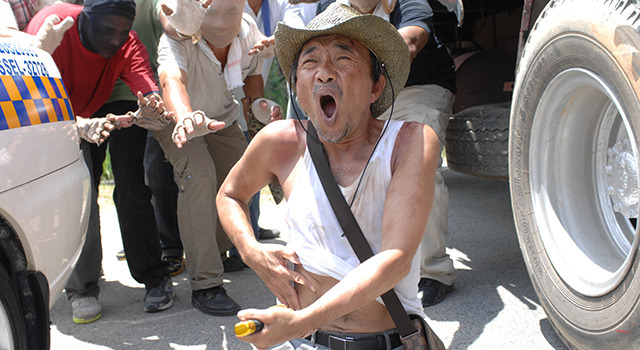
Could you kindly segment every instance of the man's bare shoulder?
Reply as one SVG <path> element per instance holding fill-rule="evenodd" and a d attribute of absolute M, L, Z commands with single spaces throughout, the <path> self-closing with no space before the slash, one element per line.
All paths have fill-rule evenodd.
<path fill-rule="evenodd" d="M 303 151 L 306 144 L 304 131 L 297 120 L 281 120 L 272 122 L 263 128 L 256 136 L 253 142 L 258 142 L 260 146 L 268 149 L 272 152 L 276 152 L 276 154 L 285 155 L 298 154 L 301 150 Z"/>
<path fill-rule="evenodd" d="M 400 130 L 395 144 L 392 158 L 394 162 L 403 159 L 409 159 L 416 156 L 431 154 L 437 154 L 439 151 L 439 140 L 434 130 L 429 126 L 416 122 L 405 122 Z"/>

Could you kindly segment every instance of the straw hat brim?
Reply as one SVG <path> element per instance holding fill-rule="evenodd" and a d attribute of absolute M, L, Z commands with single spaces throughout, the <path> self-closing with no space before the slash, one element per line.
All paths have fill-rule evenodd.
<path fill-rule="evenodd" d="M 380 97 L 371 106 L 372 115 L 375 119 L 389 108 L 400 91 L 404 86 L 408 77 L 410 68 L 410 58 L 408 48 L 404 40 L 394 26 L 382 18 L 372 15 L 362 15 L 358 13 L 351 7 L 334 3 L 309 23 L 306 29 L 292 28 L 281 22 L 277 26 L 275 33 L 276 55 L 283 73 L 290 84 L 290 72 L 295 58 L 304 44 L 312 38 L 329 35 L 342 35 L 358 41 L 364 45 L 374 53 L 385 67 L 388 75 L 386 84 Z"/>

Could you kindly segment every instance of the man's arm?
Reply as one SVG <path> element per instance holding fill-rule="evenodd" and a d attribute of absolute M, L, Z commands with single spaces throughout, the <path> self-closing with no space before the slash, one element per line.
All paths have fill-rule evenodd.
<path fill-rule="evenodd" d="M 299 337 L 338 318 L 361 308 L 398 284 L 410 270 L 412 260 L 423 236 L 434 193 L 435 171 L 438 160 L 439 143 L 435 134 L 430 128 L 416 123 L 404 125 L 394 149 L 393 173 L 384 207 L 383 220 L 383 240 L 380 252 L 355 268 L 347 276 L 311 305 L 299 311 L 286 310 L 280 308 L 264 310 L 247 310 L 239 314 L 240 319 L 259 319 L 266 325 L 262 332 L 242 338 L 262 348 L 290 339 L 294 336 Z"/>
<path fill-rule="evenodd" d="M 251 197 L 262 188 L 277 178 L 282 184 L 285 191 L 289 186 L 288 177 L 304 149 L 304 143 L 299 142 L 299 136 L 294 121 L 279 121 L 268 125 L 252 140 L 243 156 L 230 171 L 218 192 L 216 202 L 221 225 L 240 253 L 244 262 L 251 267 L 280 301 L 289 307 L 299 310 L 300 304 L 296 292 L 290 282 L 295 281 L 314 290 L 313 286 L 300 274 L 288 268 L 288 262 L 300 264 L 297 255 L 290 248 L 277 244 L 263 244 L 256 241 L 249 219 L 248 206 Z"/>
<path fill-rule="evenodd" d="M 410 57 L 411 61 L 413 61 L 417 55 L 426 45 L 429 39 L 429 36 L 426 30 L 418 26 L 408 26 L 400 29 L 398 31 L 405 41 L 409 49 Z"/>

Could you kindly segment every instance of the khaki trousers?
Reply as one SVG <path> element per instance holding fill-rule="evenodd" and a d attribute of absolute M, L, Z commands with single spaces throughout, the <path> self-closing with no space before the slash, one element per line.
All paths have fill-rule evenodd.
<path fill-rule="evenodd" d="M 420 250 L 421 256 L 421 278 L 428 278 L 436 280 L 447 285 L 451 285 L 457 275 L 453 262 L 446 252 L 446 245 L 449 235 L 447 228 L 449 201 L 448 190 L 441 173 L 442 158 L 441 157 L 436 171 L 434 201 L 428 221 L 426 231 L 423 237 Z M 436 133 L 440 141 L 440 155 L 444 146 L 446 128 L 452 109 L 454 94 L 448 90 L 437 85 L 418 85 L 404 88 L 398 95 L 394 106 L 392 120 L 415 121 L 430 126 Z M 390 108 L 379 119 L 389 119 Z"/>
<path fill-rule="evenodd" d="M 223 266 L 221 256 L 233 245 L 219 223 L 215 199 L 217 191 L 231 169 L 241 157 L 246 147 L 246 142 L 239 125 L 235 122 L 226 128 L 191 140 L 178 149 L 171 139 L 171 134 L 175 125 L 172 123 L 162 130 L 153 133 L 174 168 L 174 178 L 178 187 L 178 223 L 186 259 L 186 269 L 189 274 L 191 289 L 200 290 L 222 285 Z"/>

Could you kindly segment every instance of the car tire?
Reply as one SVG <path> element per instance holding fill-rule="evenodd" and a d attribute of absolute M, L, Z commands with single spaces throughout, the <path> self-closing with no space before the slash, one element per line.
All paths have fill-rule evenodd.
<path fill-rule="evenodd" d="M 446 140 L 445 145 L 447 165 L 451 170 L 480 177 L 505 180 L 508 178 L 508 139 L 509 117 L 510 112 L 509 103 L 500 103 L 470 107 L 455 114 L 449 121 L 446 131 Z"/>
<path fill-rule="evenodd" d="M 549 2 L 530 33 L 519 64 L 514 91 L 509 138 L 509 175 L 512 206 L 520 245 L 528 272 L 541 304 L 563 342 L 571 349 L 637 349 L 640 342 L 640 260 L 637 222 L 639 181 L 640 89 L 640 9 L 635 1 L 558 0 Z"/>
<path fill-rule="evenodd" d="M 12 286 L 11 279 L 0 263 L 0 349 L 14 349 L 18 350 L 27 349 L 27 336 L 23 316 L 18 298 Z"/>

